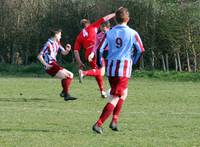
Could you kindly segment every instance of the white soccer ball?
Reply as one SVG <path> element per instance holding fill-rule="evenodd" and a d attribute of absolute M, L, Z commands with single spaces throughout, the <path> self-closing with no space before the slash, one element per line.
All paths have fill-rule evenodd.
<path fill-rule="evenodd" d="M 112 88 L 108 89 L 106 93 L 108 98 L 110 98 L 111 95 L 110 94 L 111 89 Z"/>

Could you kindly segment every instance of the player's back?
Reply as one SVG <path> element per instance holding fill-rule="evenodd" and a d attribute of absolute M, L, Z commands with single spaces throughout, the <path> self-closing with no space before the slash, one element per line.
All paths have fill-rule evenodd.
<path fill-rule="evenodd" d="M 82 30 L 80 34 L 79 35 L 82 41 L 83 46 L 85 50 L 87 50 L 91 48 L 94 48 L 94 46 L 96 43 L 97 34 L 98 28 L 92 24 Z"/>
<path fill-rule="evenodd" d="M 130 28 L 126 25 L 118 25 L 114 27 L 108 32 L 107 33 L 106 39 L 108 44 L 108 49 L 109 47 L 107 59 L 108 60 L 107 65 L 106 72 L 107 70 L 107 76 L 111 77 L 115 76 L 122 77 L 128 77 L 128 79 L 131 75 L 132 67 L 132 59 L 133 49 L 133 45 L 135 41 L 135 36 L 136 32 L 132 29 Z"/>
<path fill-rule="evenodd" d="M 107 34 L 108 48 L 109 48 L 108 55 L 108 60 L 131 60 L 131 58 L 133 50 L 133 45 L 135 40 L 135 36 L 136 32 L 132 29 L 130 28 L 126 25 L 118 25 L 114 27 L 107 33 Z"/>

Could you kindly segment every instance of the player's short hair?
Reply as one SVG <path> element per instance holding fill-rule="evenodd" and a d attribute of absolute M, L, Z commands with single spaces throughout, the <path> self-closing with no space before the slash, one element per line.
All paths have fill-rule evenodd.
<path fill-rule="evenodd" d="M 83 27 L 83 28 L 87 25 L 85 24 L 90 24 L 90 21 L 87 19 L 82 19 L 80 22 L 81 27 Z"/>
<path fill-rule="evenodd" d="M 123 8 L 119 8 L 115 13 L 115 18 L 118 24 L 119 22 L 119 24 L 122 23 L 127 19 L 128 19 L 129 15 L 129 12 L 127 8 L 121 7 Z"/>
<path fill-rule="evenodd" d="M 53 37 L 57 34 L 63 31 L 59 28 L 53 28 L 51 29 L 50 30 L 50 37 Z"/>
<path fill-rule="evenodd" d="M 107 21 L 103 23 L 102 22 L 101 27 L 105 27 L 110 28 L 111 25 L 109 21 Z"/>

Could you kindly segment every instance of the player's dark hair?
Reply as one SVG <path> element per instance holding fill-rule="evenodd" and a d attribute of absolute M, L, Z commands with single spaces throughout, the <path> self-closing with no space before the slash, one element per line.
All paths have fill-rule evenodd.
<path fill-rule="evenodd" d="M 53 28 L 55 29 L 50 29 L 50 37 L 53 37 L 57 34 L 61 32 L 62 32 L 62 30 L 58 28 Z"/>
<path fill-rule="evenodd" d="M 119 9 L 115 12 L 116 17 L 115 15 L 115 18 L 117 22 L 118 24 L 119 22 L 119 24 L 124 22 L 129 16 L 129 13 L 127 8 L 123 8 L 123 7 Z"/>
<path fill-rule="evenodd" d="M 85 24 L 89 24 L 91 22 L 87 19 L 82 19 L 80 22 L 81 27 L 83 28 L 87 25 Z"/>

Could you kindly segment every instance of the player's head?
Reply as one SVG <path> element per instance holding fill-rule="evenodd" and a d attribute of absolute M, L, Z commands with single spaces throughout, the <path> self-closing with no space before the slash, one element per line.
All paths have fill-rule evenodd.
<path fill-rule="evenodd" d="M 90 21 L 87 19 L 82 19 L 80 22 L 80 24 L 82 27 L 83 28 L 88 27 L 86 26 L 90 25 Z"/>
<path fill-rule="evenodd" d="M 110 23 L 111 22 L 107 21 L 103 23 L 102 23 L 100 27 L 101 31 L 103 32 L 107 32 L 110 28 Z"/>
<path fill-rule="evenodd" d="M 51 29 L 50 32 L 50 37 L 54 38 L 56 41 L 60 41 L 61 37 L 61 34 L 62 30 L 61 29 L 53 28 L 55 29 Z"/>
<path fill-rule="evenodd" d="M 115 12 L 115 17 L 116 21 L 118 24 L 127 23 L 128 22 L 130 18 L 129 17 L 129 13 L 127 8 L 121 7 Z"/>

